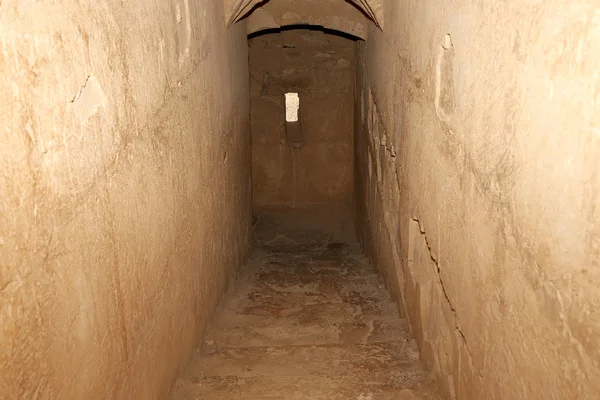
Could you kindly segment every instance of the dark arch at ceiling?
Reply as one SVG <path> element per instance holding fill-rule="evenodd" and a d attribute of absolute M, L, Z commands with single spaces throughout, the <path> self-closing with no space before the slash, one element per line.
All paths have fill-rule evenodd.
<path fill-rule="evenodd" d="M 262 30 L 279 28 L 283 26 L 304 24 L 311 25 L 320 25 L 326 28 L 344 32 L 365 39 L 367 34 L 367 24 L 369 20 L 381 28 L 383 27 L 383 20 L 381 0 L 225 0 L 225 15 L 228 25 L 232 24 L 243 19 L 248 19 L 249 27 L 249 34 Z"/>
<path fill-rule="evenodd" d="M 248 34 L 248 39 L 252 39 L 259 36 L 277 33 L 281 33 L 286 31 L 297 30 L 306 30 L 324 32 L 322 33 L 338 36 L 352 41 L 363 40 L 359 37 L 342 31 L 327 28 L 322 26 L 312 25 L 289 25 L 287 26 L 283 26 L 279 28 L 270 28 L 261 30 Z"/>

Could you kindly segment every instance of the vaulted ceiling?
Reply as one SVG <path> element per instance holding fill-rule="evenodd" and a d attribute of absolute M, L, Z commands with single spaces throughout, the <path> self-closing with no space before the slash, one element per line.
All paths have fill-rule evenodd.
<path fill-rule="evenodd" d="M 382 0 L 225 0 L 225 15 L 228 25 L 248 17 L 248 32 L 252 33 L 265 29 L 278 28 L 282 26 L 304 24 L 317 25 L 345 32 L 361 38 L 366 38 L 368 19 L 374 22 L 379 27 L 383 28 L 383 13 Z"/>

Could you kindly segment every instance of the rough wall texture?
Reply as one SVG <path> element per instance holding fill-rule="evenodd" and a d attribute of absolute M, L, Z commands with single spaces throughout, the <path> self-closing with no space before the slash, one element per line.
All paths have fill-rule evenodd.
<path fill-rule="evenodd" d="M 454 0 L 388 1 L 385 8 L 386 31 L 370 30 L 368 45 L 359 51 L 356 134 L 360 221 L 364 229 L 363 242 L 405 305 L 425 360 L 437 371 L 448 395 L 464 399 L 595 399 L 600 391 L 600 174 L 600 114 L 598 108 L 600 57 L 600 10 L 596 1 L 476 1 L 468 3 Z"/>
<path fill-rule="evenodd" d="M 250 39 L 250 72 L 253 190 L 255 206 L 306 206 L 316 204 L 350 203 L 352 199 L 353 181 L 353 118 L 355 74 L 355 41 L 316 30 L 285 30 L 280 33 L 270 33 Z M 286 139 L 285 104 L 284 95 L 288 92 L 299 92 L 300 104 L 301 145 L 292 147 Z"/>
<path fill-rule="evenodd" d="M 226 33 L 221 2 L 174 0 L 158 2 L 3 0 L 0 6 L 0 185 L 0 399 L 164 398 L 178 367 L 183 363 L 234 266 L 241 264 L 247 252 L 250 221 L 250 152 L 246 28 L 241 23 Z"/>

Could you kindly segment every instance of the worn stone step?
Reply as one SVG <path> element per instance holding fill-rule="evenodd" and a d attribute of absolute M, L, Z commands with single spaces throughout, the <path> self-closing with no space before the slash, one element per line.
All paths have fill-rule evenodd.
<path fill-rule="evenodd" d="M 296 307 L 280 307 L 270 304 L 262 304 L 250 307 L 240 307 L 232 309 L 219 308 L 219 312 L 215 313 L 211 322 L 212 328 L 227 328 L 251 326 L 271 326 L 283 323 L 300 325 L 306 323 L 335 324 L 351 322 L 365 322 L 370 320 L 399 319 L 396 302 L 383 302 L 375 304 L 371 307 L 365 308 L 358 304 L 341 303 L 330 303 L 310 305 L 300 305 Z"/>
<path fill-rule="evenodd" d="M 178 400 L 194 399 L 209 400 L 254 400 L 259 399 L 282 400 L 420 400 L 436 400 L 440 398 L 427 372 L 399 372 L 385 383 L 373 382 L 358 382 L 352 375 L 331 377 L 325 376 L 278 376 L 242 377 L 230 376 L 204 377 L 200 376 L 193 379 L 180 379 L 174 390 L 173 399 Z"/>
<path fill-rule="evenodd" d="M 258 275 L 247 277 L 240 277 L 236 283 L 232 286 L 220 305 L 225 309 L 235 309 L 253 307 L 259 307 L 264 304 L 282 308 L 293 308 L 304 305 L 308 305 L 332 303 L 348 303 L 362 306 L 363 308 L 374 307 L 379 303 L 391 301 L 391 296 L 377 276 L 352 279 L 329 277 L 323 278 L 307 277 L 278 273 L 270 276 L 262 276 Z"/>
<path fill-rule="evenodd" d="M 317 262 L 313 260 L 296 260 L 292 262 L 291 260 L 271 260 L 256 263 L 246 270 L 247 276 L 252 276 L 253 279 L 259 278 L 263 280 L 273 279 L 277 280 L 279 275 L 284 276 L 288 279 L 298 278 L 307 281 L 314 279 L 326 280 L 329 278 L 339 279 L 340 278 L 352 280 L 357 279 L 370 279 L 371 282 L 378 283 L 384 282 L 373 268 L 357 265 L 351 262 L 343 262 L 339 260 L 321 261 Z"/>
<path fill-rule="evenodd" d="M 353 306 L 360 306 L 364 312 L 371 313 L 377 313 L 383 303 L 391 303 L 391 296 L 386 293 L 383 294 L 375 292 L 344 292 L 340 293 L 323 291 L 319 292 L 279 292 L 251 291 L 246 297 L 237 293 L 233 296 L 229 296 L 220 303 L 219 310 L 223 310 L 227 312 L 234 312 L 247 313 L 251 310 L 283 310 L 287 309 L 291 310 L 311 306 L 333 304 L 345 304 Z M 261 313 L 261 311 L 257 311 L 254 313 Z"/>
<path fill-rule="evenodd" d="M 422 371 L 423 367 L 419 360 L 418 348 L 414 339 L 400 342 L 395 342 L 366 345 L 304 346 L 269 347 L 235 348 L 222 348 L 215 345 L 205 345 L 188 367 L 186 377 L 191 378 L 202 376 L 236 376 L 241 377 L 264 376 L 304 376 L 308 375 L 329 376 L 347 375 L 350 370 L 357 381 L 367 381 L 374 383 L 383 384 L 393 379 L 398 373 Z"/>
<path fill-rule="evenodd" d="M 268 273 L 257 272 L 248 278 L 241 278 L 235 285 L 230 288 L 229 293 L 245 287 L 256 290 L 265 289 L 270 289 L 283 292 L 291 290 L 309 292 L 326 288 L 330 290 L 362 291 L 381 292 L 382 294 L 386 292 L 385 286 L 383 280 L 375 274 L 356 277 L 332 276 L 316 276 L 304 275 L 301 273 L 292 273 L 281 271 L 275 271 Z"/>
<path fill-rule="evenodd" d="M 341 280 L 355 283 L 372 284 L 376 286 L 384 283 L 383 279 L 376 273 L 372 271 L 363 271 L 359 273 L 348 272 L 343 269 L 335 269 L 335 267 L 327 268 L 322 266 L 318 267 L 305 267 L 287 268 L 257 269 L 252 277 L 252 281 L 285 284 L 297 282 L 302 283 L 306 283 L 314 281 L 321 282 L 338 282 Z"/>
<path fill-rule="evenodd" d="M 291 319 L 282 319 L 274 323 L 266 323 L 259 325 L 250 325 L 239 327 L 220 328 L 211 326 L 208 330 L 205 338 L 208 343 L 215 343 L 221 347 L 272 347 L 302 345 L 366 344 L 407 340 L 410 335 L 406 321 L 401 319 L 370 320 L 347 322 L 338 322 L 322 321 L 299 323 Z"/>

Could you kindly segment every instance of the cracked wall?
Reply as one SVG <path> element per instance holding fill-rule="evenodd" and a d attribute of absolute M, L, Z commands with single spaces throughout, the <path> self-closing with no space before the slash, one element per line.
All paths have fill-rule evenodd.
<path fill-rule="evenodd" d="M 495 1 L 478 1 L 468 5 L 458 1 L 385 2 L 386 30 L 370 29 L 368 43 L 359 45 L 355 126 L 357 204 L 363 244 L 401 302 L 409 318 L 425 362 L 435 371 L 449 399 L 555 399 L 595 398 L 600 391 L 600 264 L 599 188 L 600 120 L 597 108 L 600 33 L 597 2 L 581 0 L 566 2 L 555 0 L 527 4 Z"/>
<path fill-rule="evenodd" d="M 257 36 L 249 40 L 252 149 L 253 198 L 255 207 L 276 206 L 301 207 L 319 204 L 348 204 L 352 201 L 353 181 L 353 105 L 355 77 L 355 42 L 345 37 L 326 33 L 320 30 L 291 29 Z M 289 92 L 299 93 L 299 123 L 286 123 L 285 112 L 285 95 Z"/>
<path fill-rule="evenodd" d="M 225 31 L 222 3 L 173 0 L 159 2 L 81 1 L 43 2 L 24 0 L 0 1 L 0 121 L 0 279 L 0 399 L 49 398 L 80 399 L 99 398 L 164 398 L 176 373 L 186 360 L 228 278 L 246 257 L 250 231 L 250 146 L 246 28 L 243 23 Z"/>

